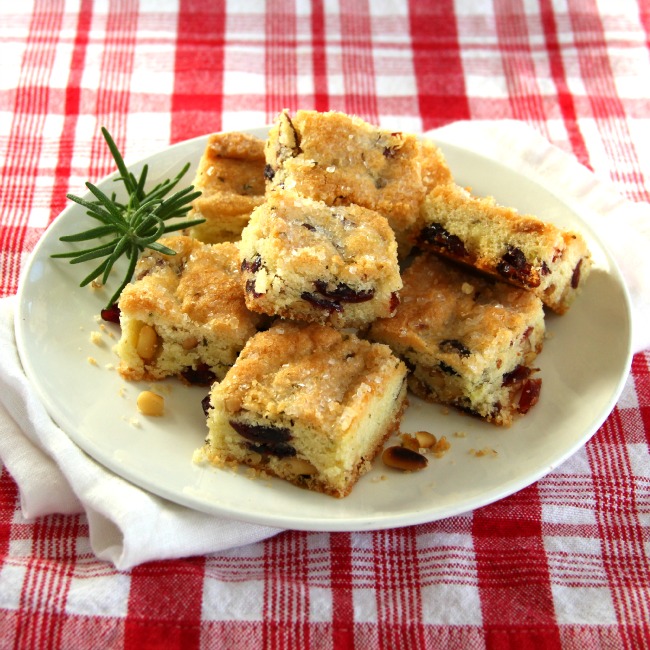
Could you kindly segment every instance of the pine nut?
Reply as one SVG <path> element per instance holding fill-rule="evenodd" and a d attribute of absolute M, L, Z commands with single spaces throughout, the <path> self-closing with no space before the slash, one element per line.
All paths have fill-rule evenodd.
<path fill-rule="evenodd" d="M 425 431 L 417 431 L 414 435 L 418 442 L 420 448 L 428 449 L 436 445 L 437 441 L 435 436 L 429 432 Z"/>
<path fill-rule="evenodd" d="M 283 463 L 292 475 L 300 476 L 301 475 L 313 475 L 317 473 L 317 469 L 308 461 L 298 458 L 289 458 Z"/>
<path fill-rule="evenodd" d="M 428 464 L 427 458 L 417 452 L 402 446 L 392 446 L 385 449 L 382 455 L 382 459 L 385 465 L 397 469 L 405 471 L 416 471 L 425 468 Z"/>
<path fill-rule="evenodd" d="M 183 340 L 183 341 L 181 345 L 184 350 L 188 351 L 197 347 L 198 345 L 198 341 L 196 337 L 190 336 Z"/>
<path fill-rule="evenodd" d="M 155 330 L 152 326 L 144 324 L 139 333 L 136 347 L 136 351 L 141 358 L 146 361 L 153 359 L 158 349 L 158 337 Z"/>
<path fill-rule="evenodd" d="M 416 436 L 409 434 L 402 434 L 400 437 L 401 446 L 402 446 L 415 452 L 419 452 L 421 446 Z"/>
<path fill-rule="evenodd" d="M 150 391 L 142 391 L 138 396 L 136 404 L 139 410 L 143 415 L 154 416 L 162 416 L 164 412 L 164 399 L 162 396 Z"/>
<path fill-rule="evenodd" d="M 224 397 L 224 406 L 225 410 L 229 413 L 237 413 L 242 407 L 242 398 L 232 395 Z"/>

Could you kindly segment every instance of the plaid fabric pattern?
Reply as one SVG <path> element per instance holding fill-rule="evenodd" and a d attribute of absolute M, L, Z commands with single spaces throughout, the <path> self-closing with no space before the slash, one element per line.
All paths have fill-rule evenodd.
<path fill-rule="evenodd" d="M 106 125 L 129 162 L 196 134 L 264 125 L 282 108 L 339 109 L 387 126 L 419 132 L 460 119 L 514 118 L 527 122 L 635 201 L 650 200 L 649 1 L 619 2 L 524 0 L 464 1 L 261 0 L 72 2 L 37 0 L 33 5 L 0 2 L 0 297 L 15 294 L 23 263 L 41 235 L 66 204 L 65 192 L 80 192 L 85 180 L 101 178 L 111 167 L 99 128 Z M 626 388 L 615 410 L 587 446 L 545 478 L 509 498 L 475 512 L 426 525 L 370 533 L 283 533 L 272 539 L 215 556 L 151 563 L 121 574 L 92 556 L 84 517 L 55 515 L 28 522 L 21 517 L 16 484 L 4 468 L 0 474 L 0 648 L 347 648 L 650 648 L 650 351 L 636 354 Z"/>

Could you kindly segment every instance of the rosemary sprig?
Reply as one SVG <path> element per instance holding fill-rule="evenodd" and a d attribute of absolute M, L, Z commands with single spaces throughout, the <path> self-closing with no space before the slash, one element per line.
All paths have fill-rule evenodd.
<path fill-rule="evenodd" d="M 61 242 L 80 242 L 100 240 L 97 245 L 85 249 L 53 254 L 52 258 L 69 258 L 71 265 L 103 258 L 99 265 L 81 281 L 80 286 L 84 286 L 101 276 L 101 282 L 105 285 L 116 261 L 124 256 L 128 259 L 127 271 L 119 286 L 108 301 L 107 308 L 111 307 L 117 300 L 121 292 L 131 278 L 140 255 L 146 248 L 170 255 L 177 254 L 174 250 L 157 242 L 161 235 L 203 223 L 205 219 L 199 219 L 168 223 L 172 219 L 185 216 L 189 210 L 191 202 L 202 194 L 191 186 L 176 192 L 172 196 L 165 198 L 176 186 L 189 168 L 189 163 L 172 179 L 165 180 L 148 191 L 144 191 L 149 167 L 145 164 L 138 179 L 129 171 L 110 133 L 103 126 L 101 130 L 120 174 L 114 180 L 123 183 L 128 195 L 125 203 L 118 201 L 115 192 L 110 197 L 88 181 L 85 185 L 96 199 L 87 200 L 72 194 L 67 195 L 68 199 L 86 208 L 86 214 L 102 224 L 75 234 L 60 237 Z"/>

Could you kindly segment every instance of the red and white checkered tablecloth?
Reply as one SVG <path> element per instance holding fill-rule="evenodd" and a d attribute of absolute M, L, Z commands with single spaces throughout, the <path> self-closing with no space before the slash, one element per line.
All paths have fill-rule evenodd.
<path fill-rule="evenodd" d="M 44 231 L 66 205 L 65 192 L 79 192 L 87 179 L 98 179 L 113 169 L 98 128 L 105 124 L 130 161 L 195 135 L 267 124 L 281 108 L 335 109 L 359 115 L 373 123 L 419 132 L 460 120 L 516 119 L 526 123 L 637 203 L 650 200 L 650 1 L 524 0 L 355 0 L 119 1 L 112 2 L 37 0 L 32 4 L 4 1 L 0 7 L 0 296 L 14 295 L 25 260 Z M 650 648 L 650 351 L 636 353 L 624 392 L 612 414 L 586 446 L 549 475 L 513 496 L 465 515 L 428 524 L 378 532 L 338 533 L 284 532 L 267 540 L 213 555 L 147 563 L 122 572 L 92 554 L 85 516 L 56 514 L 29 520 L 22 517 L 16 483 L 4 467 L 0 474 L 0 648 L 446 648 Z"/>

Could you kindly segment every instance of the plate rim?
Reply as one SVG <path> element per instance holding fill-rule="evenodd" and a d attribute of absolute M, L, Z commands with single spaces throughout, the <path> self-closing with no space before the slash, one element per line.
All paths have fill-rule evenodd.
<path fill-rule="evenodd" d="M 19 278 L 17 297 L 18 303 L 14 313 L 14 330 L 19 357 L 26 375 L 52 420 L 73 443 L 104 468 L 140 489 L 196 511 L 240 521 L 278 527 L 312 531 L 358 531 L 387 529 L 432 522 L 467 513 L 512 495 L 540 480 L 572 456 L 591 439 L 615 408 L 629 375 L 634 354 L 632 348 L 633 321 L 630 294 L 619 265 L 604 242 L 598 237 L 591 226 L 582 216 L 575 205 L 536 178 L 532 178 L 507 165 L 462 146 L 442 140 L 438 142 L 434 137 L 415 134 L 419 138 L 431 139 L 443 149 L 453 150 L 463 156 L 470 156 L 484 165 L 498 166 L 509 173 L 518 175 L 542 189 L 568 208 L 573 215 L 598 244 L 604 253 L 626 309 L 626 354 L 622 372 L 606 404 L 583 435 L 556 457 L 551 465 L 543 465 L 523 478 L 512 479 L 485 495 L 464 501 L 456 507 L 432 516 L 431 510 L 407 511 L 397 514 L 393 513 L 388 520 L 368 518 L 352 522 L 347 518 L 321 518 L 314 516 L 307 519 L 287 513 L 282 517 L 260 513 L 237 512 L 230 508 L 198 502 L 185 494 L 152 485 L 104 458 L 100 460 L 93 452 L 95 447 L 76 432 L 66 431 L 53 413 L 53 405 L 49 396 L 45 394 L 40 383 L 34 379 L 21 323 L 30 273 L 48 239 L 48 233 L 52 225 L 76 207 L 68 204 L 47 227 L 29 255 Z M 189 147 L 197 147 L 202 143 L 207 143 L 210 133 L 172 144 L 126 165 L 132 170 L 174 150 Z M 268 131 L 269 125 L 236 130 L 259 135 Z M 115 171 L 95 183 L 100 186 L 116 176 Z"/>

